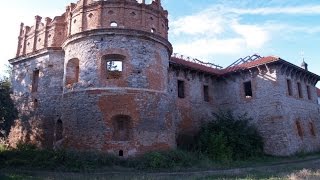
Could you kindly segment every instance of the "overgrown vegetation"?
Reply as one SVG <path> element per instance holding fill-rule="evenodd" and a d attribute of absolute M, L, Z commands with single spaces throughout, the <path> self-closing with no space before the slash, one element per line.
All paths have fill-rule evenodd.
<path fill-rule="evenodd" d="M 18 113 L 16 109 L 10 96 L 11 91 L 10 74 L 7 74 L 9 75 L 9 77 L 3 76 L 5 77 L 0 77 L 0 138 L 2 138 L 6 137 L 9 133 L 11 127 L 14 121 L 17 117 Z M 8 73 L 10 72 L 10 67 L 8 67 Z"/>
<path fill-rule="evenodd" d="M 0 162 L 1 160 L 0 168 L 7 167 L 30 167 L 44 169 L 52 169 L 77 171 L 92 170 L 101 167 L 108 167 L 117 166 L 140 169 L 173 169 L 191 167 L 210 166 L 218 162 L 232 162 L 235 160 L 241 160 L 264 155 L 262 154 L 263 141 L 255 129 L 247 123 L 251 120 L 245 115 L 234 117 L 231 112 L 220 112 L 213 117 L 216 117 L 203 126 L 196 137 L 184 135 L 179 137 L 186 140 L 179 144 L 178 150 L 162 152 L 151 152 L 139 157 L 134 158 L 124 159 L 110 155 L 93 153 L 87 153 L 46 150 L 37 150 L 35 146 L 24 144 L 17 145 L 17 149 L 8 149 L 4 146 L 0 147 Z"/>
<path fill-rule="evenodd" d="M 258 133 L 255 127 L 252 126 L 248 123 L 253 119 L 248 118 L 246 114 L 239 116 L 235 117 L 231 111 L 222 112 L 222 111 L 214 115 L 214 119 L 206 124 L 202 126 L 201 130 L 196 138 L 196 145 L 193 149 L 208 156 L 210 159 L 215 160 L 229 161 L 234 160 L 241 160 L 259 156 L 263 155 L 263 144 L 262 137 Z"/>

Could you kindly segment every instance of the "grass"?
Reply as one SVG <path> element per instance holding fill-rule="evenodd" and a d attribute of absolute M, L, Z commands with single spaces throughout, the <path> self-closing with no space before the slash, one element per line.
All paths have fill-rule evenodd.
<path fill-rule="evenodd" d="M 320 163 L 307 165 L 300 161 L 320 158 L 320 153 L 310 154 L 301 154 L 291 157 L 283 157 L 263 156 L 241 161 L 213 161 L 203 155 L 186 151 L 178 150 L 163 152 L 152 152 L 136 158 L 124 159 L 105 154 L 93 153 L 44 150 L 39 150 L 32 146 L 27 145 L 23 145 L 15 149 L 10 149 L 0 146 L 0 179 L 80 179 L 96 177 L 95 179 L 104 179 L 106 175 L 112 179 L 156 179 L 180 179 L 182 175 L 186 179 L 224 179 L 228 178 L 237 179 L 299 179 L 300 175 L 312 178 L 320 179 Z M 247 167 L 255 167 L 254 169 L 246 168 Z M 2 177 L 1 172 L 6 172 Z M 288 167 L 286 163 L 292 164 Z M 196 174 L 189 174 L 194 171 Z M 120 172 L 115 174 L 112 172 Z M 207 173 L 200 173 L 205 171 Z M 278 167 L 273 169 L 272 167 Z"/>

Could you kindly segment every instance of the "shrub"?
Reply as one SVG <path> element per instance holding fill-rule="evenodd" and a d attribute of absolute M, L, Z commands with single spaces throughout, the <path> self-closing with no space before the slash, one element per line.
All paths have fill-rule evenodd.
<path fill-rule="evenodd" d="M 220 112 L 214 115 L 214 119 L 206 124 L 203 125 L 197 137 L 197 145 L 196 150 L 207 155 L 210 159 L 215 160 L 239 160 L 257 156 L 261 155 L 263 151 L 263 142 L 261 137 L 253 126 L 249 125 L 250 118 L 248 118 L 246 114 L 236 117 L 229 111 L 225 112 L 220 111 Z"/>

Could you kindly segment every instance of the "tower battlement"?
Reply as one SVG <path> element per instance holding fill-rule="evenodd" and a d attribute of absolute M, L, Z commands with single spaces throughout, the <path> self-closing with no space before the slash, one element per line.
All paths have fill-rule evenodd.
<path fill-rule="evenodd" d="M 16 57 L 22 56 L 33 53 L 46 48 L 61 48 L 62 44 L 72 35 L 87 31 L 98 29 L 125 29 L 138 30 L 157 35 L 168 40 L 168 13 L 161 5 L 161 0 L 153 0 L 151 4 L 146 4 L 145 0 L 98 0 L 81 0 L 76 3 L 72 3 L 66 7 L 66 11 L 61 16 L 57 16 L 52 19 L 47 17 L 42 21 L 42 16 L 35 16 L 35 22 L 33 26 L 25 26 L 22 22 L 21 24 Z"/>

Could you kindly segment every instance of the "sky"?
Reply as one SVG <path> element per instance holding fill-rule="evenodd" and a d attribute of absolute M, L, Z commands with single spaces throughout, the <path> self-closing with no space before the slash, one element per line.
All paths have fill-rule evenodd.
<path fill-rule="evenodd" d="M 249 55 L 258 54 L 262 56 L 267 56 L 271 55 L 278 56 L 296 65 L 301 65 L 303 58 L 309 65 L 309 70 L 320 75 L 320 0 L 314 0 L 303 1 L 299 0 L 162 0 L 162 4 L 169 12 L 169 41 L 173 44 L 174 52 L 226 67 L 238 59 Z M 20 23 L 23 22 L 27 25 L 34 25 L 34 15 L 52 18 L 63 13 L 67 5 L 77 0 L 12 0 L 4 2 L 0 9 L 0 20 L 1 24 L 0 33 L 0 74 L 4 72 L 6 62 L 15 56 Z"/>

